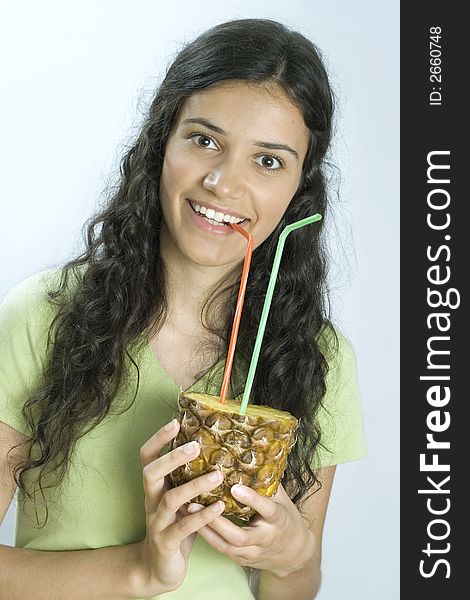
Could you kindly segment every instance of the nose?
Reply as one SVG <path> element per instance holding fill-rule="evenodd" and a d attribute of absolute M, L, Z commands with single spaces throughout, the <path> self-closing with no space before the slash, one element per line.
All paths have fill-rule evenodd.
<path fill-rule="evenodd" d="M 204 178 L 203 183 L 203 187 L 214 194 L 217 198 L 223 198 L 238 199 L 242 197 L 243 193 L 243 178 L 242 169 L 234 160 L 230 161 L 227 159 L 219 162 L 211 168 Z"/>

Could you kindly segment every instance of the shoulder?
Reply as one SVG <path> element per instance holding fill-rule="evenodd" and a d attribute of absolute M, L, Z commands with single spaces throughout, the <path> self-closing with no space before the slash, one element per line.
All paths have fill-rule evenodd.
<path fill-rule="evenodd" d="M 318 337 L 318 345 L 328 365 L 328 376 L 337 375 L 341 374 L 343 380 L 354 376 L 357 370 L 357 360 L 356 353 L 350 340 L 337 326 L 330 324 L 324 326 Z"/>
<path fill-rule="evenodd" d="M 31 275 L 25 278 L 15 285 L 6 295 L 0 306 L 0 321 L 3 326 L 12 321 L 18 322 L 19 321 L 37 321 L 46 316 L 50 309 L 47 297 L 48 291 L 59 285 L 61 269 L 49 269 Z"/>
<path fill-rule="evenodd" d="M 52 286 L 59 282 L 62 270 L 59 268 L 51 268 L 34 273 L 22 279 L 16 284 L 11 289 L 5 296 L 5 301 L 10 299 L 17 300 L 41 296 Z"/>
<path fill-rule="evenodd" d="M 47 344 L 49 328 L 54 316 L 53 306 L 48 302 L 47 291 L 52 288 L 59 279 L 56 271 L 49 270 L 40 272 L 25 278 L 12 288 L 4 299 L 0 307 L 0 374 L 0 420 L 24 435 L 30 435 L 30 429 L 22 415 L 22 409 L 25 403 L 31 396 L 37 381 L 44 369 L 46 362 Z"/>
<path fill-rule="evenodd" d="M 316 467 L 325 467 L 364 457 L 367 453 L 362 410 L 362 406 L 357 366 L 356 353 L 348 337 L 335 326 L 330 326 L 319 335 L 318 343 L 329 367 L 325 378 L 326 392 L 317 415 L 318 423 L 322 431 L 321 444 L 317 451 Z"/>

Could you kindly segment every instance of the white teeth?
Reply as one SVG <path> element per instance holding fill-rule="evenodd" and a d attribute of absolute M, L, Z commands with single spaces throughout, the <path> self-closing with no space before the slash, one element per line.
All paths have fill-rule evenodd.
<path fill-rule="evenodd" d="M 222 213 L 223 212 L 217 212 L 214 210 L 191 202 L 191 205 L 196 212 L 200 213 L 209 219 L 217 222 L 218 223 L 242 223 L 245 219 L 236 217 Z"/>
<path fill-rule="evenodd" d="M 226 227 L 221 223 L 213 219 L 208 219 L 210 218 L 205 217 L 207 221 L 208 222 L 213 225 L 216 225 L 218 227 Z"/>

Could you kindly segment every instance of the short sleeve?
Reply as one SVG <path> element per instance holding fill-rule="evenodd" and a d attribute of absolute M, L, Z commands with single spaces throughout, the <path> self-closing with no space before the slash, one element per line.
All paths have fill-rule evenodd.
<path fill-rule="evenodd" d="M 46 287 L 52 276 L 51 270 L 30 276 L 17 285 L 7 294 L 0 307 L 0 420 L 27 436 L 31 434 L 21 412 L 25 403 L 31 396 L 45 366 L 47 337 L 53 313 L 46 297 Z"/>
<path fill-rule="evenodd" d="M 330 466 L 363 458 L 367 453 L 357 369 L 357 362 L 355 353 L 349 341 L 342 333 L 335 329 L 338 340 L 337 351 L 328 350 L 325 356 L 330 367 L 326 377 L 326 392 L 317 416 L 319 426 L 321 430 L 321 442 L 317 448 L 314 467 L 319 468 Z"/>

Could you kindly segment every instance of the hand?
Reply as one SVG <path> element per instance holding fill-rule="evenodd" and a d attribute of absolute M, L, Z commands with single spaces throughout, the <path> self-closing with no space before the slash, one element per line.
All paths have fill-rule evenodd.
<path fill-rule="evenodd" d="M 171 591 L 179 587 L 184 579 L 187 569 L 188 558 L 198 530 L 218 517 L 224 509 L 224 503 L 219 501 L 195 514 L 181 513 L 180 509 L 184 504 L 200 494 L 214 489 L 222 482 L 222 472 L 214 471 L 175 488 L 171 489 L 167 477 L 175 468 L 195 459 L 201 450 L 196 441 L 188 443 L 161 456 L 161 450 L 179 433 L 179 423 L 175 420 L 160 430 L 142 446 L 140 453 L 143 470 L 143 478 L 145 497 L 146 525 L 146 537 L 138 546 L 138 569 L 143 589 L 140 597 L 147 597 Z M 215 481 L 211 476 L 216 476 Z"/>
<path fill-rule="evenodd" d="M 259 514 L 246 526 L 240 527 L 221 516 L 202 528 L 198 532 L 212 547 L 241 565 L 270 571 L 276 577 L 284 577 L 304 567 L 315 557 L 317 546 L 313 533 L 309 529 L 305 521 L 280 484 L 277 495 L 273 499 L 262 496 L 250 488 L 242 485 L 236 485 L 231 488 L 232 494 L 236 500 L 255 509 Z M 197 504 L 190 504 L 184 512 L 196 514 L 204 508 Z"/>

